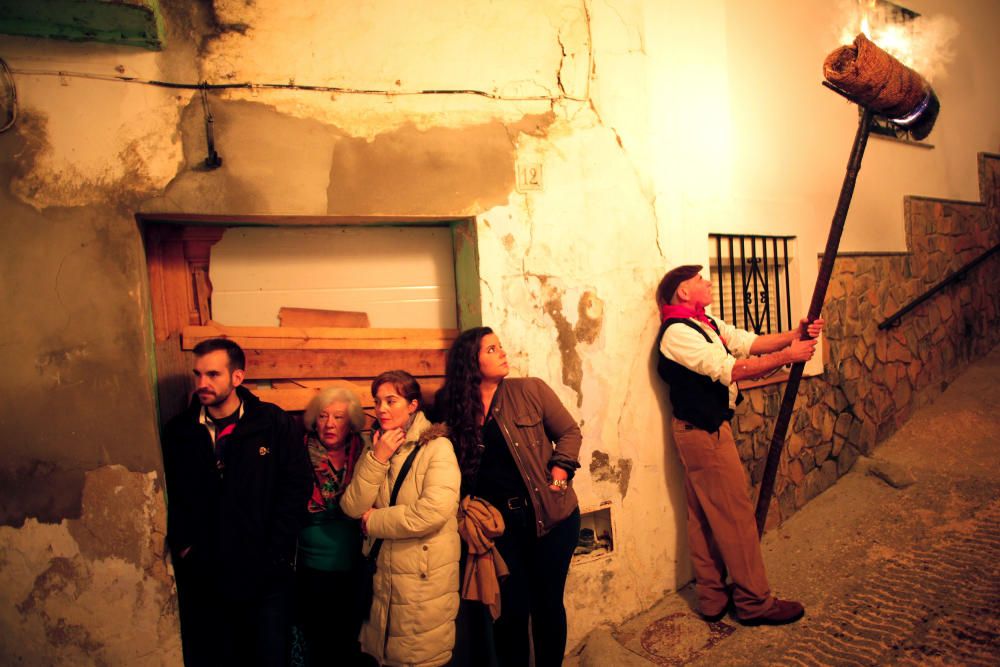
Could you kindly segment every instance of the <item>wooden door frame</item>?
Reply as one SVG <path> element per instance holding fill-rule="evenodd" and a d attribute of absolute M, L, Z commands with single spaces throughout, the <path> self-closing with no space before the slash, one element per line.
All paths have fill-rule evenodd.
<path fill-rule="evenodd" d="M 154 382 L 161 425 L 185 408 L 193 387 L 191 376 L 193 354 L 182 349 L 181 332 L 185 326 L 206 324 L 210 319 L 211 285 L 208 276 L 211 248 L 230 227 L 342 227 L 346 226 L 447 227 L 451 229 L 456 289 L 456 303 L 459 329 L 481 325 L 481 302 L 479 284 L 479 259 L 475 217 L 385 216 L 243 216 L 167 213 L 139 213 L 135 217 L 144 244 L 145 286 L 150 307 L 148 314 L 152 336 Z"/>

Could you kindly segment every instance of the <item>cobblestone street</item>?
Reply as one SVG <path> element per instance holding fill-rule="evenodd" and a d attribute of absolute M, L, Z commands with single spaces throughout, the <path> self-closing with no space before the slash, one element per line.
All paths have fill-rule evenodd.
<path fill-rule="evenodd" d="M 916 549 L 890 561 L 865 578 L 859 590 L 829 609 L 825 617 L 806 624 L 781 662 L 790 665 L 947 665 L 995 665 L 1000 654 L 1000 625 L 996 615 L 1000 603 L 1000 503 L 995 502 L 927 549 Z"/>
<path fill-rule="evenodd" d="M 1000 376 L 1000 350 L 996 350 L 957 378 L 935 403 L 920 410 L 888 441 L 876 449 L 873 459 L 860 458 L 853 471 L 780 527 L 766 534 L 763 546 L 772 586 L 778 596 L 801 600 L 808 609 L 804 620 L 786 627 L 743 628 L 732 616 L 708 625 L 694 613 L 691 587 L 663 600 L 651 610 L 609 631 L 596 631 L 570 663 L 584 665 L 667 665 L 671 666 L 764 665 L 815 666 L 866 665 L 1000 665 L 1000 417 L 995 407 L 995 385 Z"/>

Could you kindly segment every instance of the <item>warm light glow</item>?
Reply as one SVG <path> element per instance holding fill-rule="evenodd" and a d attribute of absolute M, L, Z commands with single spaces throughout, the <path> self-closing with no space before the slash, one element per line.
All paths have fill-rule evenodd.
<path fill-rule="evenodd" d="M 863 14 L 860 23 L 860 32 L 870 39 L 872 31 L 871 28 L 867 13 Z M 848 31 L 848 40 L 844 43 L 849 43 L 853 39 Z"/>
<path fill-rule="evenodd" d="M 930 82 L 944 74 L 946 67 L 954 57 L 951 44 L 958 33 L 957 23 L 947 16 L 906 18 L 899 8 L 891 3 L 877 0 L 852 0 L 848 6 L 846 20 L 840 34 L 840 43 L 851 44 L 858 33 L 863 33 L 866 37 L 907 66 L 919 73 Z"/>

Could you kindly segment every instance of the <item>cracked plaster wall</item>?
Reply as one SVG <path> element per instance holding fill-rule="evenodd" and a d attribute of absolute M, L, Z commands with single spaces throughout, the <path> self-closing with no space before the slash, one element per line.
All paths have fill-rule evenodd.
<path fill-rule="evenodd" d="M 617 532 L 614 555 L 573 566 L 568 587 L 571 647 L 598 623 L 623 620 L 689 579 L 683 534 L 684 503 L 679 464 L 665 434 L 665 402 L 651 353 L 658 322 L 649 302 L 657 279 L 670 264 L 705 260 L 707 232 L 749 230 L 798 233 L 803 257 L 820 248 L 854 120 L 817 85 L 832 13 L 825 2 L 765 3 L 753 14 L 740 2 L 588 2 L 430 3 L 417 10 L 402 0 L 346 4 L 219 0 L 167 11 L 168 49 L 156 55 L 117 47 L 0 38 L 0 54 L 12 65 L 182 81 L 297 83 L 355 89 L 351 92 L 262 89 L 210 93 L 222 169 L 206 172 L 201 102 L 192 92 L 81 78 L 16 75 L 23 116 L 15 130 L 0 136 L 5 313 L 16 313 L 0 344 L 5 365 L 0 420 L 6 434 L 0 557 L 17 564 L 18 577 L 3 579 L 2 635 L 31 634 L 24 646 L 0 645 L 0 655 L 71 663 L 85 651 L 110 661 L 151 648 L 176 663 L 176 625 L 169 571 L 162 567 L 162 504 L 141 240 L 131 215 L 135 212 L 476 216 L 483 321 L 499 330 L 516 373 L 548 380 L 583 426 L 584 440 L 577 490 L 585 507 L 610 500 Z M 767 101 L 817 112 L 825 134 L 775 119 Z M 892 202 L 870 191 L 852 216 L 877 238 L 902 223 L 874 217 L 863 201 Z M 951 193 L 967 187 L 963 177 L 920 157 L 918 166 Z M 542 189 L 519 190 L 514 179 L 519 164 L 541 167 Z M 106 474 L 129 480 L 144 508 L 122 505 Z M 105 628 L 127 611 L 138 629 L 110 637 Z M 961 2 L 960 11 L 984 25 L 991 10 Z M 990 74 L 970 65 L 967 78 L 977 82 Z M 475 94 L 417 93 L 443 89 L 480 91 Z M 102 540 L 122 545 L 103 552 L 93 546 Z M 802 283 L 810 287 L 810 262 L 803 263 Z M 959 144 L 983 140 L 972 131 Z M 899 153 L 883 145 L 871 154 Z"/>

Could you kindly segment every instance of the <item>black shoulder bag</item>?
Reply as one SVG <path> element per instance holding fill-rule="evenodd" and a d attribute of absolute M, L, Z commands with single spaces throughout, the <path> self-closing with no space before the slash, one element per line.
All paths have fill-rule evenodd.
<path fill-rule="evenodd" d="M 373 599 L 374 576 L 377 569 L 377 561 L 384 539 L 379 537 L 374 542 L 365 560 L 365 568 L 364 573 L 367 578 L 364 590 L 363 607 L 366 617 L 368 617 Z M 395 481 L 390 498 L 389 507 L 395 505 L 402 483 L 411 467 L 419 448 L 415 446 L 404 462 Z"/>

